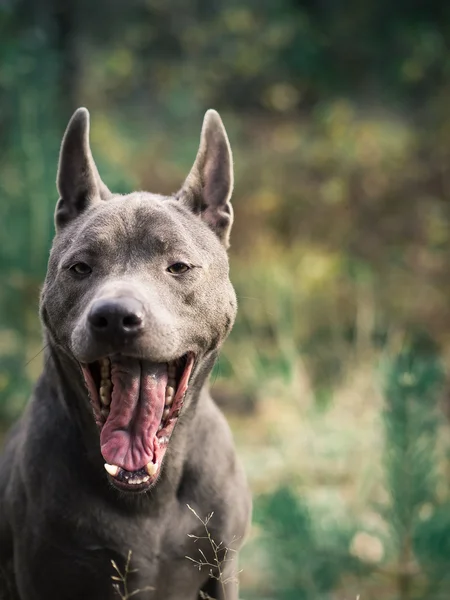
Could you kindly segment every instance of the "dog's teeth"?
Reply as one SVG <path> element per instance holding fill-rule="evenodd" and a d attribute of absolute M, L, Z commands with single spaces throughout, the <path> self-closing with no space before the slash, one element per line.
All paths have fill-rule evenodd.
<path fill-rule="evenodd" d="M 163 417 L 162 415 L 163 420 L 167 419 L 167 418 L 169 414 L 170 410 L 169 408 L 165 408 L 163 412 Z"/>
<path fill-rule="evenodd" d="M 111 465 L 107 463 L 105 463 L 104 466 L 106 471 L 113 477 L 117 476 L 118 473 L 120 469 L 117 465 Z"/>
<path fill-rule="evenodd" d="M 163 428 L 163 426 L 161 422 L 158 428 L 158 432 L 162 430 Z"/>
<path fill-rule="evenodd" d="M 100 395 L 101 403 L 106 407 L 108 407 L 110 405 L 111 399 L 109 394 L 103 389 L 105 388 L 100 388 Z"/>
<path fill-rule="evenodd" d="M 101 409 L 101 414 L 106 420 L 110 413 L 109 408 L 105 408 L 107 407 Z"/>
<path fill-rule="evenodd" d="M 109 406 L 111 402 L 111 391 L 112 385 L 110 381 L 104 381 L 102 380 L 100 388 L 100 397 L 101 401 L 104 406 Z"/>
<path fill-rule="evenodd" d="M 155 475 L 158 469 L 158 463 L 153 463 L 151 460 L 146 466 L 145 468 L 148 474 L 151 476 Z"/>
<path fill-rule="evenodd" d="M 135 477 L 131 479 L 128 480 L 128 484 L 134 485 L 138 485 L 146 482 L 149 480 L 149 476 L 145 476 L 141 477 Z"/>
<path fill-rule="evenodd" d="M 170 406 L 172 404 L 175 392 L 174 387 L 170 385 L 168 385 L 166 389 L 165 396 L 165 404 L 166 406 Z"/>
<path fill-rule="evenodd" d="M 102 380 L 103 379 L 105 379 L 109 378 L 110 374 L 110 364 L 109 359 L 105 358 L 106 359 L 102 359 L 101 363 L 100 363 Z"/>

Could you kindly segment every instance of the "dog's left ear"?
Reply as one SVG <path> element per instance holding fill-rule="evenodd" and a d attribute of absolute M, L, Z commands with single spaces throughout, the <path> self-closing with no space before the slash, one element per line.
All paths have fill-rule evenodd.
<path fill-rule="evenodd" d="M 214 110 L 208 110 L 204 118 L 199 149 L 193 167 L 177 197 L 195 213 L 199 215 L 218 236 L 227 249 L 229 245 L 229 238 L 233 217 L 233 211 L 230 200 L 233 189 L 233 167 L 231 150 L 226 132 L 219 114 Z"/>

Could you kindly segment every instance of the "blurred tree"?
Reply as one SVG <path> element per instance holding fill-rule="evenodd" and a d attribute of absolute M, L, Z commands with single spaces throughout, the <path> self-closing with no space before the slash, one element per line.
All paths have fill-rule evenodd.
<path fill-rule="evenodd" d="M 255 518 L 262 531 L 262 540 L 266 550 L 269 579 L 268 585 L 271 598 L 283 600 L 324 600 L 332 597 L 332 592 L 337 588 L 340 581 L 348 575 L 360 574 L 364 569 L 357 558 L 350 554 L 350 543 L 355 530 L 351 527 L 346 527 L 342 524 L 324 528 L 313 515 L 304 501 L 289 486 L 284 486 L 271 493 L 260 497 L 255 506 Z"/>
<path fill-rule="evenodd" d="M 94 113 L 92 136 L 100 169 L 112 190 L 125 191 L 132 186 L 164 192 L 176 190 L 196 151 L 201 113 L 211 105 L 223 111 L 235 154 L 237 178 L 236 221 L 233 233 L 233 272 L 241 308 L 233 336 L 224 352 L 222 374 L 254 400 L 271 378 L 293 382 L 301 364 L 316 395 L 327 408 L 338 385 L 364 361 L 373 361 L 398 333 L 423 325 L 446 351 L 450 344 L 448 313 L 450 248 L 450 119 L 448 109 L 450 94 L 450 4 L 441 1 L 350 0 L 344 3 L 327 0 L 167 0 L 5 0 L 0 4 L 0 217 L 0 421 L 11 421 L 20 411 L 39 368 L 40 333 L 36 305 L 52 235 L 58 146 L 67 120 L 77 105 L 88 105 Z M 386 438 L 385 468 L 390 504 L 384 518 L 390 527 L 388 565 L 394 574 L 399 597 L 432 600 L 448 596 L 449 487 L 438 471 L 444 461 L 437 442 L 441 422 L 437 412 L 441 374 L 436 355 L 416 346 L 392 360 L 386 372 L 386 401 L 383 415 Z M 267 535 L 273 598 L 328 598 L 341 581 L 361 567 L 348 553 L 355 527 L 323 529 L 310 508 L 290 487 L 284 487 L 261 500 L 257 513 Z"/>
<path fill-rule="evenodd" d="M 448 507 L 448 488 L 445 493 L 444 506 L 438 492 L 440 463 L 438 449 L 439 430 L 442 423 L 442 413 L 438 411 L 444 377 L 438 351 L 430 340 L 422 336 L 415 339 L 388 364 L 386 372 L 384 420 L 385 436 L 385 459 L 386 487 L 389 497 L 388 508 L 382 512 L 390 528 L 391 559 L 394 564 L 398 600 L 438 600 L 447 596 L 450 592 L 448 573 L 450 562 L 449 556 L 446 552 L 447 543 L 441 544 L 449 533 L 450 520 L 446 514 Z"/>

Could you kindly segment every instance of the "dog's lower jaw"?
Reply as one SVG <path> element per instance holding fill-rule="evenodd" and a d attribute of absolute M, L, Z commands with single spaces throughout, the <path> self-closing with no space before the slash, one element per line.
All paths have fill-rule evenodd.
<path fill-rule="evenodd" d="M 129 492 L 144 492 L 155 484 L 159 477 L 163 459 L 172 434 L 181 412 L 195 361 L 194 353 L 188 353 L 180 359 L 169 363 L 142 363 L 137 380 L 136 376 L 130 377 L 129 369 L 137 367 L 138 360 L 118 355 L 103 358 L 91 365 L 80 364 L 88 391 L 95 420 L 100 433 L 102 453 L 106 461 L 105 466 L 109 481 L 118 489 Z M 143 462 L 145 455 L 150 460 Z M 128 390 L 127 385 L 133 389 Z"/>

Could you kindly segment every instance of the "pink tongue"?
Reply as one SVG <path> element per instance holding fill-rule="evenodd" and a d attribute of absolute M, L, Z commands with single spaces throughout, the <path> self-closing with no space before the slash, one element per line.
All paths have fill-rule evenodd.
<path fill-rule="evenodd" d="M 121 357 L 119 361 L 112 361 L 111 368 L 111 377 L 113 385 L 110 413 L 101 431 L 100 439 L 102 455 L 106 462 L 113 465 L 117 465 L 128 471 L 136 471 L 144 467 L 153 459 L 156 440 L 156 433 L 161 420 L 165 401 L 165 392 L 167 385 L 167 365 L 163 363 L 152 363 L 131 358 Z"/>

